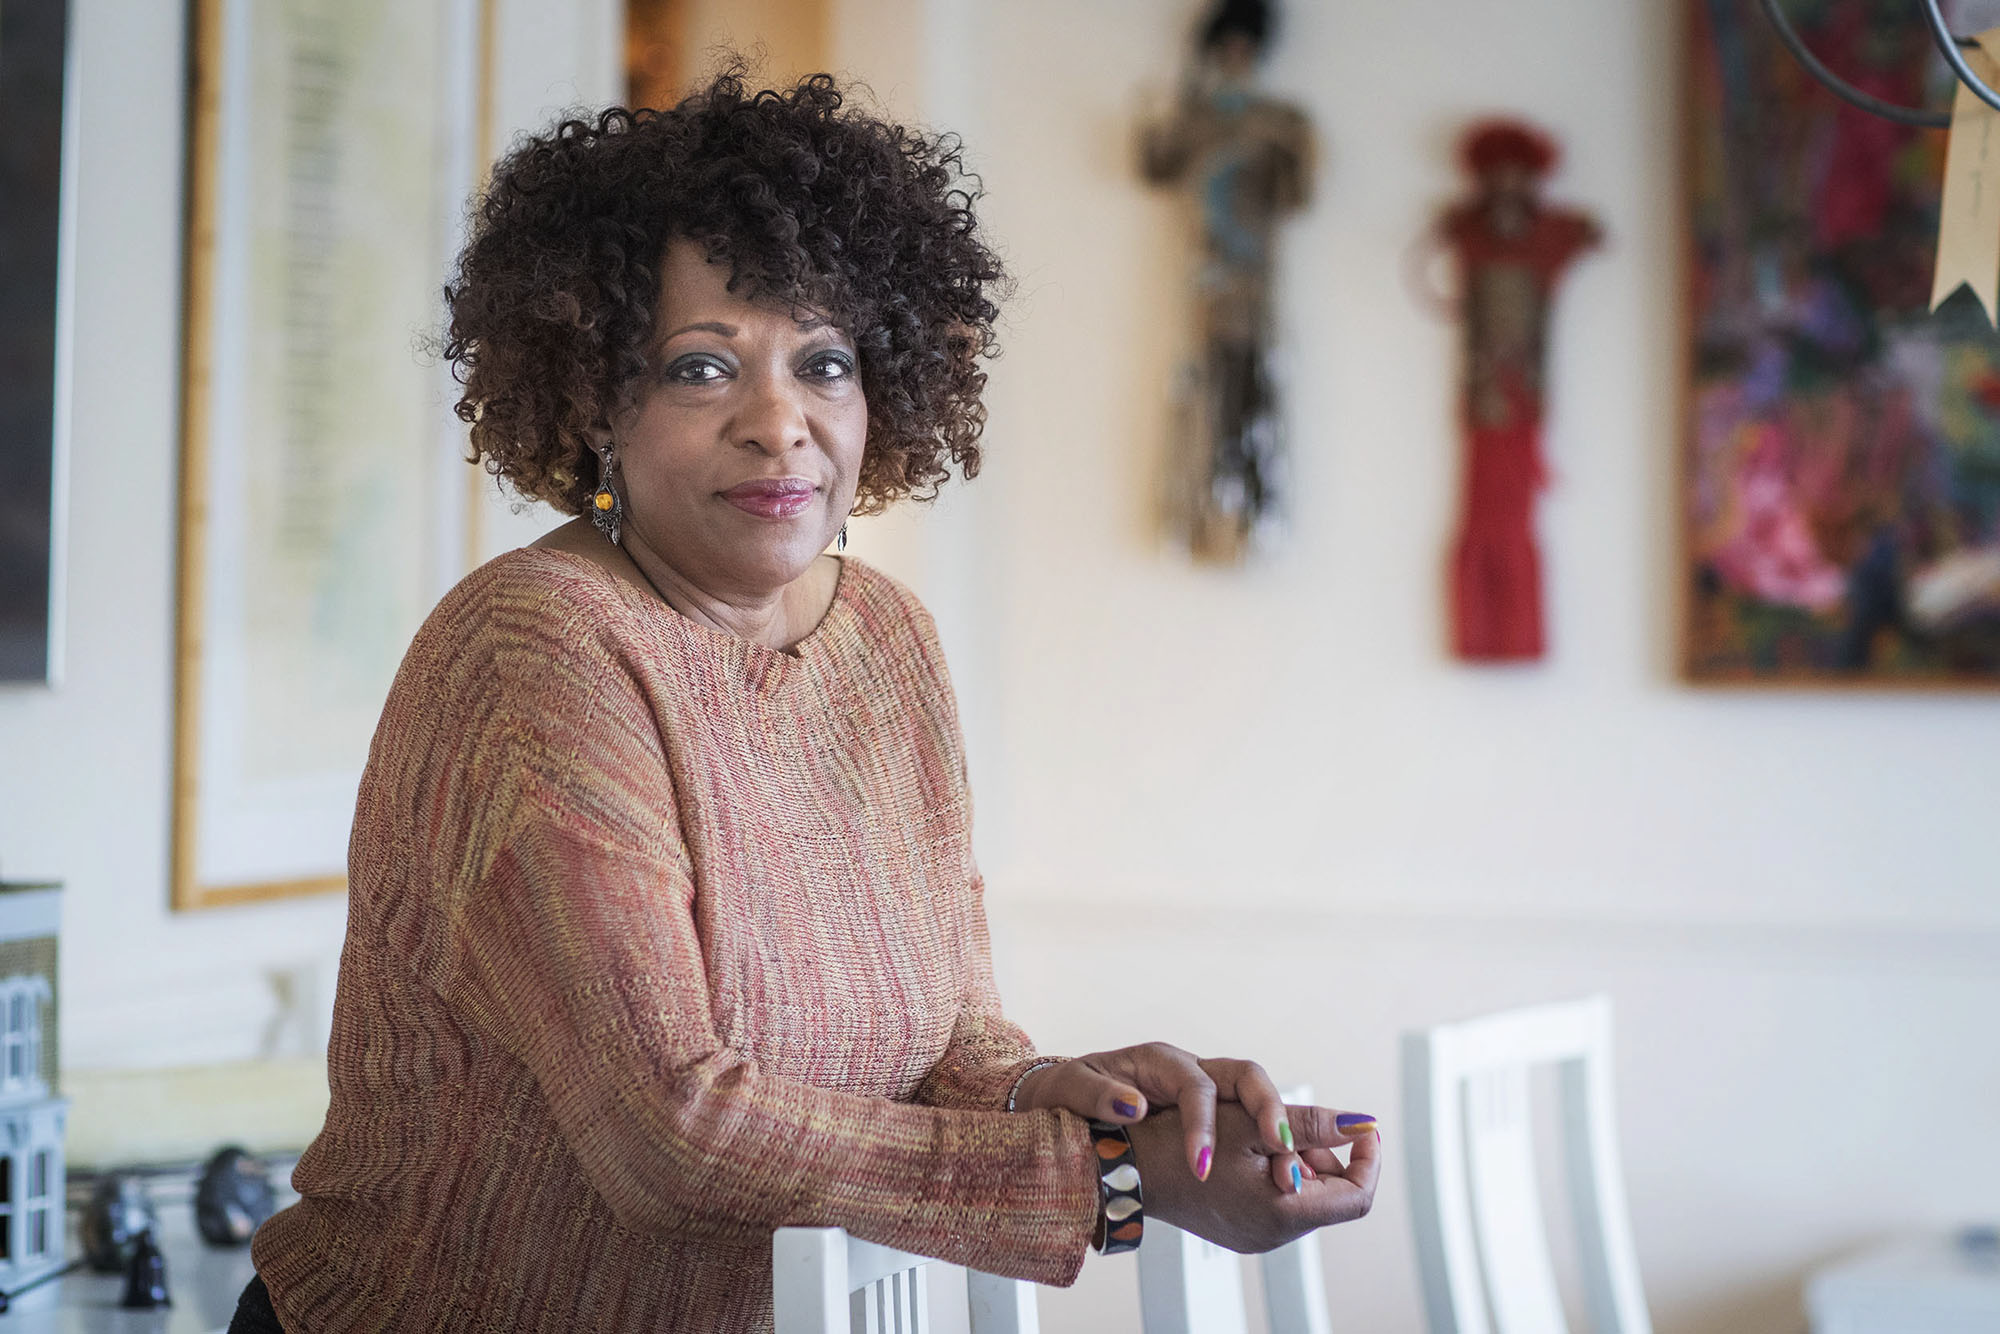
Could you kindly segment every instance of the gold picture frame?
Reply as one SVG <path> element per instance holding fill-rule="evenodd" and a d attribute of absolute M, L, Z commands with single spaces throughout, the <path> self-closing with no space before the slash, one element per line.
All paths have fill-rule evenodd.
<path fill-rule="evenodd" d="M 174 908 L 193 909 L 343 889 L 347 826 L 374 722 L 408 641 L 439 596 L 466 573 L 476 552 L 477 474 L 468 480 L 448 369 L 421 351 L 443 318 L 438 298 L 472 189 L 490 157 L 492 0 L 192 0 L 171 881 Z"/>

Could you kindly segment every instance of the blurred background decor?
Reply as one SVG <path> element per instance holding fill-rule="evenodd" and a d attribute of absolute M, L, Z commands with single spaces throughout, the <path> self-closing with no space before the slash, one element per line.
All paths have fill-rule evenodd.
<path fill-rule="evenodd" d="M 1684 482 L 1686 671 L 1701 682 L 2000 686 L 2000 343 L 1972 294 L 1963 291 L 1929 314 L 1945 135 L 1887 121 L 1835 98 L 1797 66 L 1753 0 L 1690 0 L 1690 388 Z M 1787 6 L 1807 46 L 1864 90 L 1902 105 L 1939 105 L 1951 85 L 1915 7 L 1843 0 Z"/>
<path fill-rule="evenodd" d="M 56 583 L 59 522 L 58 298 L 67 12 L 66 0 L 9 0 L 0 7 L 0 198 L 7 202 L 0 210 L 0 564 L 0 682 L 53 680 L 58 652 Z"/>
<path fill-rule="evenodd" d="M 1460 410 L 1466 452 L 1461 525 L 1452 558 L 1450 584 L 1454 652 L 1468 662 L 1539 660 L 1546 649 L 1541 561 L 1534 534 L 1535 503 L 1549 476 L 1542 441 L 1549 397 L 1546 368 L 1552 302 L 1562 274 L 1579 256 L 1601 244 L 1601 230 L 1588 214 L 1541 201 L 1542 181 L 1559 164 L 1560 150 L 1552 136 L 1523 122 L 1496 118 L 1470 126 L 1460 143 L 1460 163 L 1473 179 L 1474 193 L 1439 218 L 1436 241 L 1456 258 L 1464 347 L 1464 381 Z"/>
<path fill-rule="evenodd" d="M 53 885 L 0 883 L 0 1289 L 13 1290 L 60 1267 L 64 1261 L 65 1137 L 68 1103 L 59 1094 L 58 972 L 61 890 Z"/>
<path fill-rule="evenodd" d="M 204 1240 L 213 1246 L 247 1246 L 258 1227 L 275 1212 L 276 1191 L 264 1162 L 238 1145 L 223 1146 L 204 1164 L 197 1183 L 194 1205 L 197 1229 Z"/>
<path fill-rule="evenodd" d="M 1311 123 L 1299 106 L 1260 91 L 1255 78 L 1280 16 L 1269 0 L 1220 0 L 1201 20 L 1173 107 L 1141 128 L 1141 168 L 1147 181 L 1181 191 L 1198 219 L 1200 254 L 1192 273 L 1194 319 L 1165 487 L 1168 530 L 1198 559 L 1228 566 L 1275 542 L 1283 526 L 1286 477 L 1283 416 L 1273 364 L 1275 251 L 1279 222 L 1310 204 L 1317 151 Z"/>
<path fill-rule="evenodd" d="M 759 86 L 782 86 L 802 75 L 834 66 L 830 57 L 830 28 L 836 21 L 836 0 L 628 0 L 624 14 L 626 103 L 632 107 L 671 107 L 695 80 L 727 53 L 738 52 L 755 59 Z"/>
<path fill-rule="evenodd" d="M 483 0 L 305 0 L 281 5 L 205 0 L 195 7 L 192 59 L 173 894 L 182 908 L 342 887 L 349 817 L 374 724 L 405 645 L 435 600 L 471 567 L 470 494 L 447 372 L 421 351 L 439 323 L 437 295 L 482 158 L 477 126 L 485 85 Z"/>

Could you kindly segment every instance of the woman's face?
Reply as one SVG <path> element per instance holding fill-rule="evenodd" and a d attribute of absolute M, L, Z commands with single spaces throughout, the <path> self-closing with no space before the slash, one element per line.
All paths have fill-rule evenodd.
<path fill-rule="evenodd" d="M 682 577 L 713 594 L 765 597 L 800 577 L 835 537 L 852 508 L 868 429 L 855 346 L 844 332 L 822 321 L 799 321 L 783 307 L 753 303 L 727 290 L 728 267 L 707 262 L 698 244 L 677 238 L 665 251 L 651 367 L 613 433 L 624 504 L 624 543 L 638 543 Z"/>

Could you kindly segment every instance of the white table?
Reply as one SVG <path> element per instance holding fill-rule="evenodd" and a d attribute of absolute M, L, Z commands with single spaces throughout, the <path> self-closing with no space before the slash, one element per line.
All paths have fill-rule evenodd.
<path fill-rule="evenodd" d="M 254 1271 L 248 1247 L 226 1251 L 207 1247 L 195 1232 L 189 1207 L 177 1201 L 158 1207 L 161 1246 L 166 1259 L 168 1284 L 174 1306 L 156 1311 L 127 1311 L 118 1306 L 124 1290 L 124 1275 L 99 1275 L 86 1267 L 20 1296 L 0 1319 L 0 1334 L 208 1334 L 225 1329 L 235 1310 L 238 1297 Z M 73 1257 L 83 1253 L 72 1228 L 68 1253 Z"/>
<path fill-rule="evenodd" d="M 2000 1244 L 1969 1244 L 1959 1235 L 1944 1234 L 1892 1243 L 1814 1272 L 1806 1284 L 1806 1302 L 1814 1334 L 1995 1334 L 2000 1331 Z"/>

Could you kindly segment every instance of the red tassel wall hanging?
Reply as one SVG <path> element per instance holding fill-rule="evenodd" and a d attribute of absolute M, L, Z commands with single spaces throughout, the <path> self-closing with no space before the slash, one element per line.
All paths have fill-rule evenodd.
<path fill-rule="evenodd" d="M 1449 209 L 1439 222 L 1438 241 L 1452 252 L 1459 270 L 1465 363 L 1461 417 L 1465 454 L 1463 516 L 1451 559 L 1449 582 L 1453 651 L 1468 662 L 1538 660 L 1545 650 L 1540 560 L 1533 529 L 1536 498 L 1547 477 L 1540 443 L 1545 413 L 1545 360 L 1549 313 L 1555 286 L 1572 261 L 1602 240 L 1597 222 L 1582 212 L 1552 207 L 1540 200 L 1541 183 L 1557 161 L 1557 147 L 1550 137 L 1519 121 L 1493 120 L 1474 125 L 1462 140 L 1461 161 L 1476 183 L 1473 197 Z"/>

